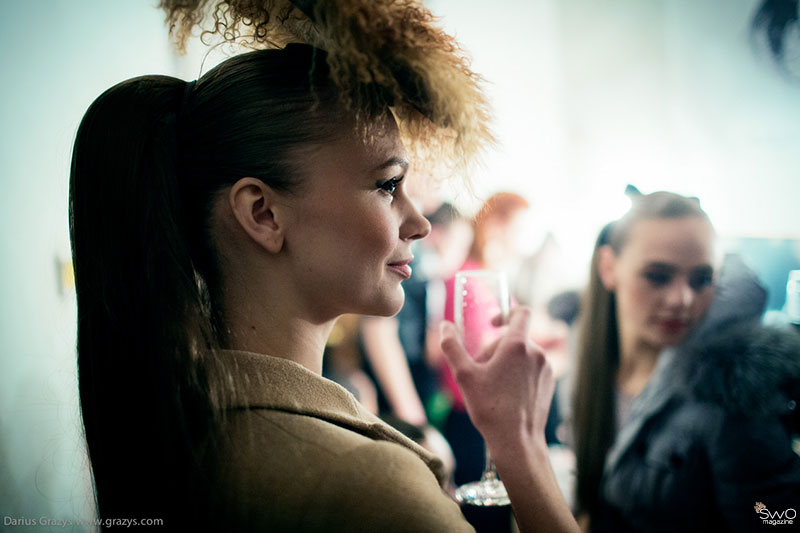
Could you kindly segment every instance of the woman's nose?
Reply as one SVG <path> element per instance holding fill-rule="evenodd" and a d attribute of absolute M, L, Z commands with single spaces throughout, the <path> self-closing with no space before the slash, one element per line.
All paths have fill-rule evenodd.
<path fill-rule="evenodd" d="M 406 208 L 403 215 L 404 219 L 400 227 L 400 235 L 403 240 L 417 240 L 425 237 L 431 232 L 431 223 L 421 213 L 411 200 L 406 199 Z"/>
<path fill-rule="evenodd" d="M 667 295 L 667 304 L 672 308 L 687 308 L 691 306 L 696 295 L 686 280 L 678 279 L 670 285 Z"/>

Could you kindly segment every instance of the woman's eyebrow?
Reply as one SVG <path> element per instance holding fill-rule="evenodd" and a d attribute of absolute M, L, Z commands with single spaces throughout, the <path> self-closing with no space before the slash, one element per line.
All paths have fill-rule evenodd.
<path fill-rule="evenodd" d="M 647 263 L 646 268 L 657 270 L 673 272 L 677 270 L 677 268 L 674 264 L 658 261 Z M 711 265 L 707 265 L 700 265 L 690 268 L 691 272 L 704 271 L 713 271 L 713 267 Z"/>
<path fill-rule="evenodd" d="M 406 170 L 407 170 L 409 166 L 409 162 L 406 158 L 398 157 L 392 157 L 376 167 L 374 170 L 382 170 L 392 166 L 399 166 Z"/>
<path fill-rule="evenodd" d="M 646 268 L 649 268 L 669 271 L 673 271 L 676 269 L 675 265 L 668 263 L 657 261 L 647 263 Z"/>

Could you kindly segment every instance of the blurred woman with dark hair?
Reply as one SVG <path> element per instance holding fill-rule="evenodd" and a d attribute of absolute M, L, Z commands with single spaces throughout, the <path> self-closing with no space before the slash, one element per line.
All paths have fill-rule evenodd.
<path fill-rule="evenodd" d="M 583 527 L 592 531 L 753 531 L 761 522 L 761 516 L 751 510 L 756 501 L 763 501 L 772 511 L 782 511 L 800 501 L 800 458 L 792 451 L 790 415 L 797 398 L 800 375 L 800 339 L 778 332 L 759 328 L 758 322 L 764 303 L 764 292 L 743 265 L 727 261 L 719 277 L 715 272 L 713 227 L 697 199 L 664 192 L 634 197 L 631 211 L 601 232 L 594 252 L 589 287 L 581 307 L 577 377 L 574 387 L 573 425 L 577 464 L 576 510 L 583 516 Z"/>

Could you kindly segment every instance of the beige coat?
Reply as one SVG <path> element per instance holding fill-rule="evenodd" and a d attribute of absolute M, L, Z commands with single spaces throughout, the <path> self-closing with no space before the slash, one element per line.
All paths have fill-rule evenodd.
<path fill-rule="evenodd" d="M 245 352 L 225 351 L 220 354 L 232 372 L 240 397 L 229 412 L 229 441 L 216 462 L 215 500 L 224 510 L 226 528 L 268 531 L 376 531 L 443 532 L 472 531 L 456 504 L 440 488 L 442 465 L 438 459 L 367 411 L 342 387 L 289 360 Z"/>

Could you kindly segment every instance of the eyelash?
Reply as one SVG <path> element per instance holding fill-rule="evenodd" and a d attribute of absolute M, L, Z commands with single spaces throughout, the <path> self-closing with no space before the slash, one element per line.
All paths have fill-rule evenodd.
<path fill-rule="evenodd" d="M 709 286 L 713 283 L 713 274 L 703 272 L 699 274 L 693 273 L 689 278 L 689 286 L 696 292 L 701 290 Z M 647 281 L 653 285 L 659 287 L 667 285 L 672 282 L 672 275 L 655 272 L 647 272 L 643 274 Z"/>
<path fill-rule="evenodd" d="M 662 273 L 654 272 L 646 272 L 644 275 L 645 279 L 650 283 L 655 286 L 661 286 L 668 285 L 671 280 L 671 275 Z"/>
<path fill-rule="evenodd" d="M 401 176 L 397 178 L 392 178 L 381 183 L 376 184 L 378 188 L 389 195 L 393 196 L 397 188 L 404 178 L 404 176 Z"/>
<path fill-rule="evenodd" d="M 703 272 L 705 273 L 693 274 L 689 279 L 689 284 L 693 290 L 698 291 L 703 289 L 713 284 L 713 275 L 707 272 Z"/>

